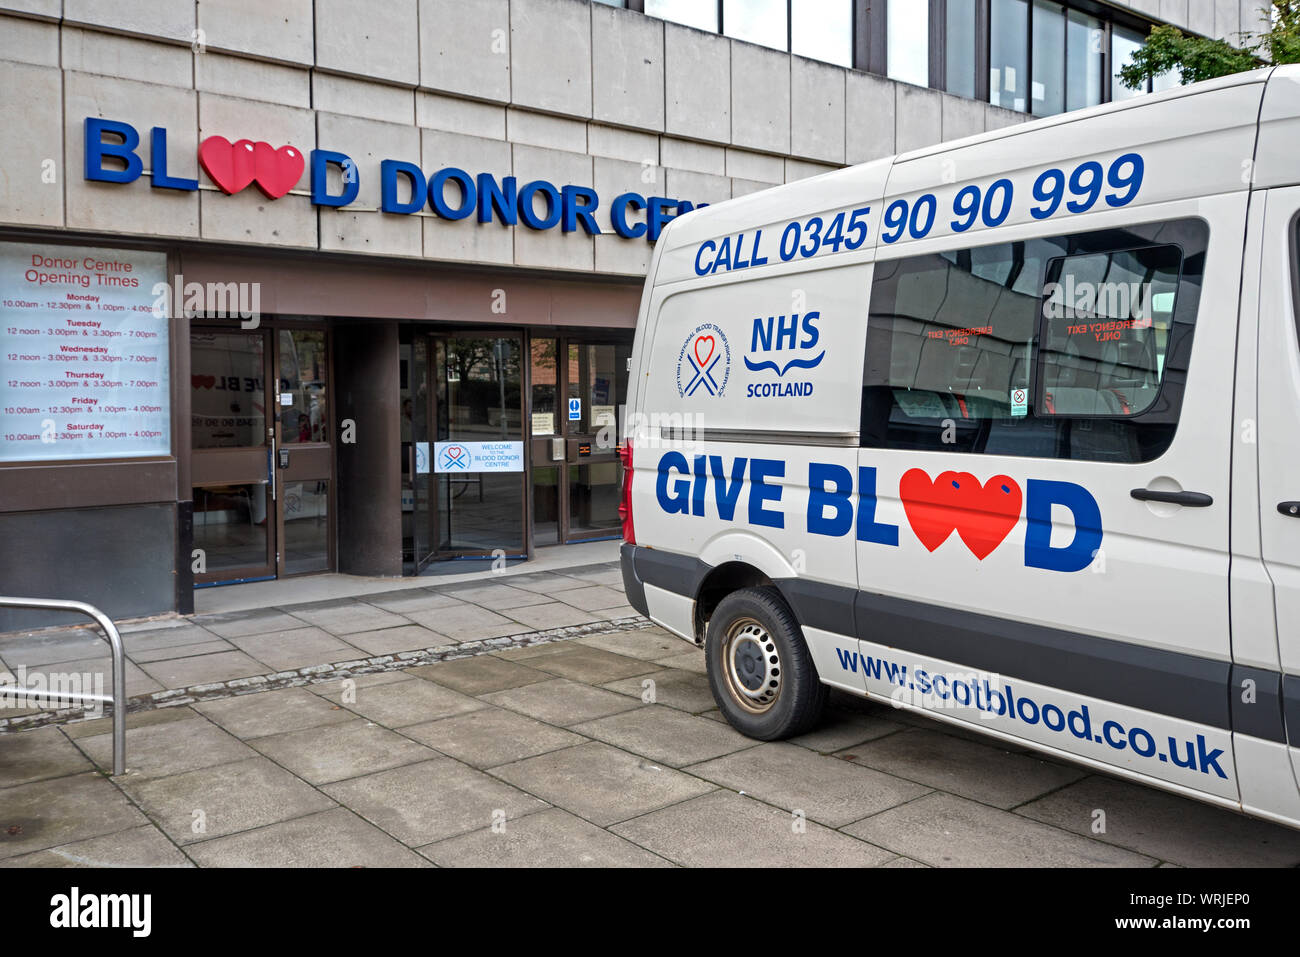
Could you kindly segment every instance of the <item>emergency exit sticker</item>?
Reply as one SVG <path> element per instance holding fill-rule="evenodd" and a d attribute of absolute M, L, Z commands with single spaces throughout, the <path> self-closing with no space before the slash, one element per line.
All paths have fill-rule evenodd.
<path fill-rule="evenodd" d="M 1015 417 L 1022 417 L 1027 415 L 1028 411 L 1028 402 L 1027 389 L 1021 388 L 1011 390 L 1011 415 Z"/>

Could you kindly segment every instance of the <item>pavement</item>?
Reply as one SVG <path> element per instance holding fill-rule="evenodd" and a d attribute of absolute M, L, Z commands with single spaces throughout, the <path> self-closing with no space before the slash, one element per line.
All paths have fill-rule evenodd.
<path fill-rule="evenodd" d="M 8 731 L 0 731 L 0 866 L 923 866 L 1300 866 L 1300 833 L 998 743 L 959 728 L 837 693 L 819 729 L 786 743 L 759 743 L 741 736 L 723 722 L 710 695 L 702 652 L 629 612 L 614 563 L 606 562 L 376 589 L 318 602 L 208 612 L 188 619 L 136 623 L 124 636 L 132 661 L 126 774 L 112 777 L 110 719 L 74 720 L 46 713 L 10 714 Z M 65 670 L 90 660 L 86 634 L 64 629 L 3 640 L 4 662 Z M 104 668 L 104 644 L 99 640 L 93 667 Z"/>

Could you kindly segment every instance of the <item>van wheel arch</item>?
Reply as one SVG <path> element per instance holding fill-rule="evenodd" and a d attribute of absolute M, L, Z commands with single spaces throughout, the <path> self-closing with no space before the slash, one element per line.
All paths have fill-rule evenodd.
<path fill-rule="evenodd" d="M 730 594 L 741 589 L 767 586 L 779 589 L 775 581 L 753 565 L 738 561 L 726 562 L 711 569 L 701 582 L 696 595 L 694 618 L 694 640 L 697 646 L 703 646 L 708 623 L 719 603 Z"/>

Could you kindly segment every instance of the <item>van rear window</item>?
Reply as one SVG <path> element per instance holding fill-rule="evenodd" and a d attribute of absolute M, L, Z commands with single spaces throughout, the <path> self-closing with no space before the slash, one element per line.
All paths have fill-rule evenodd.
<path fill-rule="evenodd" d="M 1167 450 L 1176 429 L 1194 328 L 1208 230 L 1200 219 L 1016 242 L 877 263 L 871 298 L 864 372 L 860 444 L 864 446 L 1127 462 L 1151 461 Z"/>

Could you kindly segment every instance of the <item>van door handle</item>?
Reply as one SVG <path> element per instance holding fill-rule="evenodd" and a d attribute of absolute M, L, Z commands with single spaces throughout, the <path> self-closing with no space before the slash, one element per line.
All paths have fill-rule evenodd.
<path fill-rule="evenodd" d="M 1189 491 L 1160 491 L 1138 488 L 1131 491 L 1131 497 L 1139 501 L 1174 504 L 1188 507 L 1199 508 L 1210 507 L 1213 503 L 1213 498 L 1209 494 Z"/>
<path fill-rule="evenodd" d="M 1300 517 L 1300 502 L 1283 502 L 1278 504 L 1277 509 L 1280 514 L 1290 517 Z"/>

